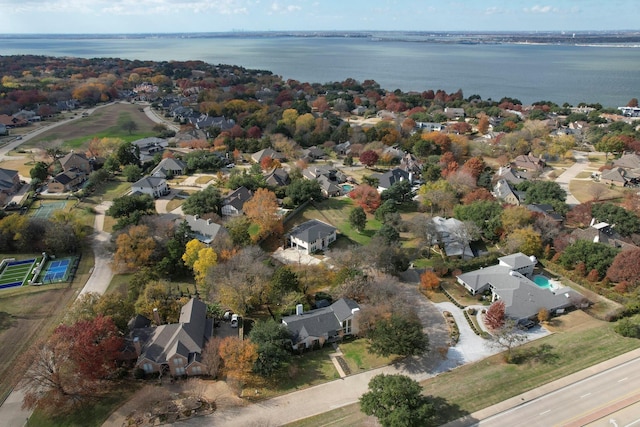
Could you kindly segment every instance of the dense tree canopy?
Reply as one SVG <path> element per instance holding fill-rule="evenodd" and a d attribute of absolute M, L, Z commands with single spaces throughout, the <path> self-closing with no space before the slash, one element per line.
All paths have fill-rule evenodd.
<path fill-rule="evenodd" d="M 286 326 L 271 319 L 264 321 L 259 321 L 254 324 L 249 336 L 252 342 L 256 344 L 258 356 L 254 364 L 253 369 L 257 374 L 264 376 L 270 376 L 275 374 L 286 366 L 291 357 L 290 348 L 291 335 Z"/>
<path fill-rule="evenodd" d="M 619 250 L 605 244 L 593 242 L 585 240 L 579 240 L 565 248 L 559 259 L 560 262 L 565 268 L 574 269 L 578 263 L 584 263 L 586 270 L 590 271 L 594 269 L 598 271 L 600 278 L 604 276 Z"/>
<path fill-rule="evenodd" d="M 370 332 L 370 352 L 384 356 L 388 356 L 394 354 L 405 356 L 419 355 L 423 354 L 429 350 L 429 340 L 427 335 L 423 331 L 421 321 L 416 317 L 405 316 L 396 314 L 392 314 L 390 318 L 378 321 L 374 330 Z"/>
<path fill-rule="evenodd" d="M 383 427 L 427 427 L 437 425 L 434 421 L 435 409 L 428 397 L 422 395 L 422 388 L 419 383 L 404 375 L 389 375 L 381 374 L 376 376 L 369 382 L 368 391 L 360 397 L 361 410 L 366 414 L 375 416 Z"/>
<path fill-rule="evenodd" d="M 219 215 L 222 204 L 222 197 L 219 189 L 212 185 L 209 186 L 198 192 L 191 194 L 185 201 L 182 206 L 183 212 L 186 214 L 203 216 L 207 214 L 214 213 Z"/>
<path fill-rule="evenodd" d="M 629 236 L 635 233 L 640 233 L 640 219 L 638 215 L 619 206 L 609 203 L 592 204 L 592 216 L 601 222 L 606 222 L 613 226 L 618 233 L 623 236 Z"/>

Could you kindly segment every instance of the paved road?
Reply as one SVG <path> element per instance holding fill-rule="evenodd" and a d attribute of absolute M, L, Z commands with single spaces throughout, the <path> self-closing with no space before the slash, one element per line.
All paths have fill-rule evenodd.
<path fill-rule="evenodd" d="M 444 427 L 465 427 L 470 426 L 493 427 L 511 426 L 544 427 L 555 425 L 574 427 L 589 425 L 598 426 L 612 426 L 611 419 L 619 426 L 640 424 L 639 412 L 634 411 L 640 401 L 640 349 L 633 351 L 535 389 L 473 414 L 468 419 L 449 423 Z"/>

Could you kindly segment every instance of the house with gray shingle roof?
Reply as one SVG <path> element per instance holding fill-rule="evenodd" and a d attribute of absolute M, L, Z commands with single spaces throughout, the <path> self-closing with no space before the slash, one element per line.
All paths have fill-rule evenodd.
<path fill-rule="evenodd" d="M 288 328 L 292 335 L 292 346 L 296 351 L 315 347 L 322 347 L 325 343 L 337 341 L 348 335 L 354 335 L 358 333 L 357 316 L 360 310 L 359 305 L 354 301 L 346 298 L 342 298 L 329 306 L 310 311 L 304 312 L 300 303 L 296 308 L 296 315 L 282 317 L 282 323 Z"/>
<path fill-rule="evenodd" d="M 298 249 L 310 254 L 317 251 L 321 251 L 327 249 L 330 244 L 336 240 L 337 236 L 337 229 L 330 225 L 315 219 L 312 219 L 293 228 L 289 233 L 290 247 Z"/>
<path fill-rule="evenodd" d="M 253 195 L 251 191 L 245 187 L 242 186 L 237 189 L 231 192 L 228 196 L 223 199 L 222 203 L 221 214 L 224 216 L 235 216 L 243 214 L 243 207 L 246 202 L 251 199 Z"/>
<path fill-rule="evenodd" d="M 196 215 L 192 216 L 188 214 L 183 221 L 187 222 L 193 233 L 195 238 L 206 245 L 210 245 L 217 236 L 222 230 L 222 226 L 214 222 L 210 219 L 203 219 Z M 181 219 L 176 221 L 182 222 Z"/>
<path fill-rule="evenodd" d="M 500 264 L 461 274 L 457 276 L 458 283 L 465 287 L 473 295 L 481 294 L 488 290 L 491 294 L 492 301 L 503 300 L 505 304 L 505 315 L 517 321 L 524 319 L 531 319 L 536 317 L 540 309 L 547 309 L 551 314 L 560 313 L 565 309 L 574 305 L 578 300 L 582 299 L 582 295 L 568 287 L 554 286 L 547 288 L 539 286 L 533 281 L 533 273 L 537 261 L 534 256 L 529 257 L 521 253 L 517 253 L 499 258 Z"/>
<path fill-rule="evenodd" d="M 158 325 L 154 327 L 135 329 L 132 333 L 133 344 L 138 354 L 136 366 L 147 373 L 162 372 L 169 372 L 172 376 L 199 375 L 206 373 L 206 368 L 202 361 L 202 353 L 207 340 L 212 337 L 214 328 L 213 319 L 207 319 L 207 305 L 198 299 L 193 298 L 182 307 L 178 323 L 162 325 Z"/>
<path fill-rule="evenodd" d="M 281 153 L 274 150 L 270 148 L 268 148 L 259 151 L 251 155 L 251 159 L 256 163 L 260 164 L 263 158 L 269 157 L 272 159 L 281 161 L 285 159 L 285 156 Z"/>
<path fill-rule="evenodd" d="M 499 179 L 496 183 L 493 188 L 493 194 L 497 199 L 505 202 L 509 204 L 518 206 L 524 198 L 524 193 L 520 192 L 514 190 L 509 183 L 504 179 Z"/>
<path fill-rule="evenodd" d="M 163 196 L 169 193 L 169 188 L 165 178 L 152 176 L 148 176 L 142 178 L 138 181 L 132 184 L 132 193 L 148 194 L 155 198 Z"/>
<path fill-rule="evenodd" d="M 269 173 L 265 175 L 265 182 L 269 185 L 275 187 L 280 187 L 288 185 L 290 182 L 290 178 L 288 173 L 285 169 L 281 168 L 275 168 Z"/>
<path fill-rule="evenodd" d="M 184 175 L 186 170 L 186 164 L 182 160 L 174 158 L 165 158 L 160 161 L 160 163 L 152 170 L 151 175 L 156 177 L 167 178 L 172 177 L 178 175 Z"/>

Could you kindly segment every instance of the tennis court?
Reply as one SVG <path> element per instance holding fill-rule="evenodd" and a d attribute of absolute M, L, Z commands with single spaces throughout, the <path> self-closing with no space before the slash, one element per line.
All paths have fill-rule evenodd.
<path fill-rule="evenodd" d="M 35 260 L 35 259 L 30 259 L 18 261 L 9 261 L 6 266 L 0 274 L 0 289 L 22 286 L 23 284 L 34 267 Z"/>
<path fill-rule="evenodd" d="M 49 218 L 54 211 L 63 210 L 66 206 L 66 201 L 59 201 L 61 202 L 41 203 L 38 209 L 31 215 L 35 218 Z"/>
<path fill-rule="evenodd" d="M 44 272 L 40 276 L 40 282 L 44 284 L 49 283 L 66 281 L 68 277 L 68 273 L 69 267 L 73 258 L 64 258 L 62 259 L 57 259 L 49 261 Z"/>

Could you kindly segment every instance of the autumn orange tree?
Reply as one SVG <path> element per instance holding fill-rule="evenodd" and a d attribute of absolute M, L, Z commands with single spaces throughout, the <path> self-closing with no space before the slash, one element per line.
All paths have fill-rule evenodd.
<path fill-rule="evenodd" d="M 259 232 L 253 236 L 255 242 L 269 235 L 279 235 L 283 233 L 283 226 L 282 219 L 278 212 L 279 207 L 275 193 L 265 188 L 261 188 L 256 191 L 251 199 L 245 203 L 243 209 L 247 217 L 259 226 Z"/>
<path fill-rule="evenodd" d="M 354 200 L 355 203 L 369 213 L 373 213 L 380 206 L 381 202 L 381 197 L 376 189 L 366 184 L 358 185 L 353 191 L 349 192 L 349 197 Z"/>
<path fill-rule="evenodd" d="M 252 372 L 253 366 L 258 357 L 257 346 L 248 339 L 243 340 L 236 337 L 228 337 L 223 339 L 219 346 L 218 351 L 223 362 L 223 370 L 227 377 L 235 380 L 239 382 L 241 386 L 247 382 L 252 376 Z"/>
<path fill-rule="evenodd" d="M 119 269 L 126 270 L 131 270 L 149 264 L 150 259 L 156 247 L 156 243 L 151 235 L 149 227 L 143 225 L 131 226 L 128 231 L 121 234 L 117 237 L 116 242 L 117 249 L 114 255 L 114 263 Z"/>
<path fill-rule="evenodd" d="M 425 271 L 420 277 L 420 285 L 422 289 L 426 291 L 430 291 L 434 290 L 438 288 L 440 284 L 440 280 L 436 274 L 431 271 Z"/>

